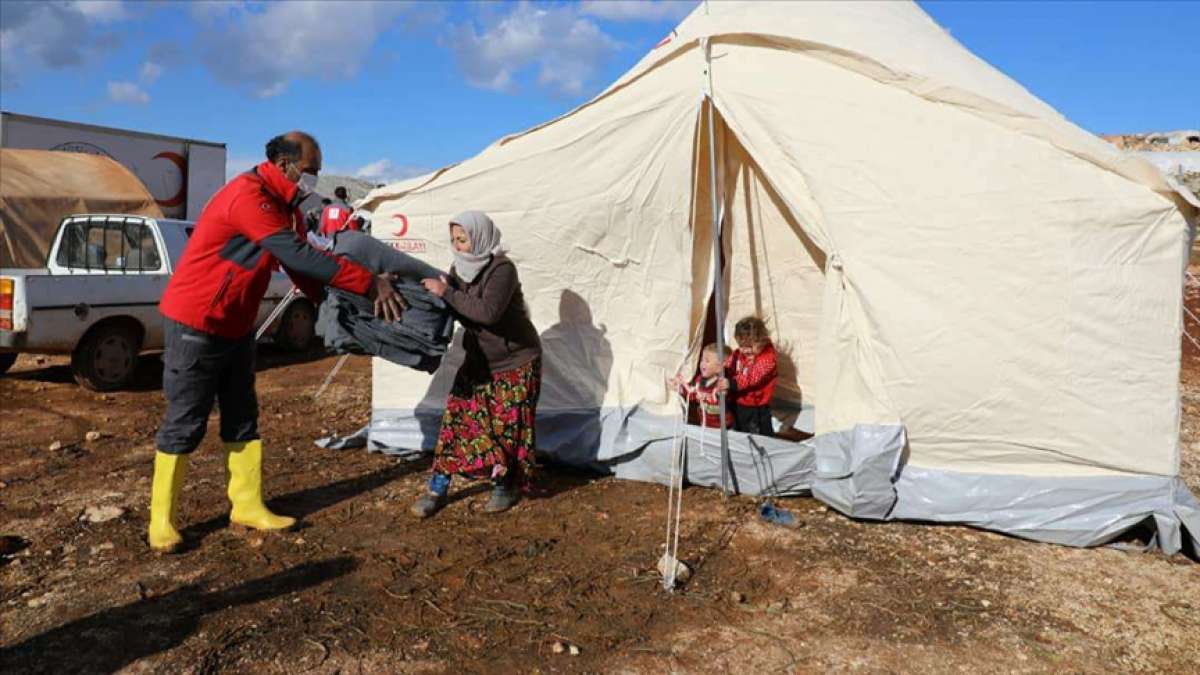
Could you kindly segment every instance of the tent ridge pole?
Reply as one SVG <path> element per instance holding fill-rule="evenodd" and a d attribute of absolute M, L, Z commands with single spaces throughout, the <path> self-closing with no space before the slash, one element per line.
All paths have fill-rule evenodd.
<path fill-rule="evenodd" d="M 712 94 L 712 76 L 711 41 L 706 37 L 701 39 L 705 57 L 705 97 L 708 103 L 707 127 L 709 144 L 711 213 L 712 217 L 713 295 L 715 306 L 716 332 L 716 344 L 719 356 L 724 360 L 725 348 L 724 332 L 725 324 L 723 301 L 723 267 L 721 263 L 721 219 L 718 208 L 717 185 L 717 174 L 715 132 L 715 104 Z M 721 482 L 723 495 L 729 497 L 729 479 L 730 456 L 725 412 L 727 408 L 726 393 L 719 392 L 719 414 L 721 457 Z"/>

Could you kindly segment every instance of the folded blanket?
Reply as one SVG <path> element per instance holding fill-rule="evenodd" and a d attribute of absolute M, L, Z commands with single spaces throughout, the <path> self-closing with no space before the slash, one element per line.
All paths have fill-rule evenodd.
<path fill-rule="evenodd" d="M 337 234 L 333 249 L 335 255 L 344 256 L 378 274 L 392 273 L 400 276 L 392 285 L 404 299 L 407 307 L 398 322 L 389 323 L 374 316 L 374 304 L 365 297 L 331 288 L 319 309 L 316 330 L 324 339 L 326 346 L 340 353 L 371 354 L 395 363 L 427 372 L 436 371 L 454 333 L 454 324 L 448 306 L 439 298 L 427 292 L 419 282 L 424 278 L 437 278 L 443 272 L 413 257 L 395 250 L 369 235 L 351 230 Z"/>

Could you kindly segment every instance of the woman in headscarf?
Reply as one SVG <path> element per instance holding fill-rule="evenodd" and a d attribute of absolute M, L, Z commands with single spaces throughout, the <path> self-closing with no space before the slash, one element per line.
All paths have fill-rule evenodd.
<path fill-rule="evenodd" d="M 413 514 L 426 519 L 445 506 L 451 477 L 456 474 L 475 479 L 489 479 L 493 486 L 490 500 L 484 510 L 491 513 L 506 511 L 519 501 L 521 493 L 528 488 L 535 447 L 534 417 L 540 389 L 541 345 L 537 332 L 530 320 L 515 266 L 501 248 L 501 232 L 486 214 L 476 210 L 457 214 L 448 224 L 454 259 L 449 278 L 423 279 L 424 288 L 445 300 L 465 329 L 463 344 L 466 359 L 457 374 L 445 408 L 435 452 L 433 472 L 428 489 L 412 507 Z"/>

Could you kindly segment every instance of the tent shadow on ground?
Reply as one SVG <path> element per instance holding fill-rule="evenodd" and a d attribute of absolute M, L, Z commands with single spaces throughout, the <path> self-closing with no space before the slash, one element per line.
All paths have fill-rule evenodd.
<path fill-rule="evenodd" d="M 348 556 L 307 563 L 222 590 L 205 591 L 197 584 L 187 585 L 162 595 L 103 610 L 53 629 L 0 651 L 0 662 L 4 671 L 29 673 L 88 672 L 104 673 L 117 671 L 139 660 L 177 647 L 195 632 L 205 615 L 238 606 L 252 604 L 302 591 L 348 574 L 356 568 L 357 562 Z"/>
<path fill-rule="evenodd" d="M 323 485 L 296 491 L 268 499 L 267 504 L 273 511 L 296 518 L 300 523 L 299 527 L 304 527 L 303 519 L 315 513 L 362 494 L 372 491 L 405 475 L 416 472 L 428 467 L 428 461 L 399 462 L 373 472 Z M 182 532 L 185 541 L 184 550 L 193 550 L 208 535 L 228 525 L 228 513 L 188 526 Z"/>

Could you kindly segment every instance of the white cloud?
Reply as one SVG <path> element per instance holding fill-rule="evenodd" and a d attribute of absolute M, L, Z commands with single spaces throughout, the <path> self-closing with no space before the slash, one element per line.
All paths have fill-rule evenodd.
<path fill-rule="evenodd" d="M 413 166 L 395 166 L 392 161 L 387 159 L 380 159 L 362 166 L 353 172 L 354 177 L 376 183 L 389 183 L 420 175 L 428 172 L 429 168 Z M 337 172 L 324 172 L 332 174 Z"/>
<path fill-rule="evenodd" d="M 126 103 L 142 105 L 149 103 L 150 99 L 149 95 L 135 83 L 129 82 L 110 81 L 107 85 L 109 99 L 117 103 Z"/>
<path fill-rule="evenodd" d="M 147 85 L 151 85 L 155 83 L 162 74 L 164 70 L 163 66 L 153 61 L 145 61 L 140 68 L 139 77 L 140 81 Z"/>
<path fill-rule="evenodd" d="M 543 6 L 521 1 L 509 14 L 494 21 L 481 32 L 477 32 L 474 26 L 459 26 L 450 40 L 449 45 L 469 83 L 477 87 L 500 91 L 516 91 L 516 75 L 528 67 L 536 66 L 538 70 L 537 84 L 559 93 L 579 95 L 605 62 L 620 48 L 620 44 L 591 21 L 578 15 L 572 6 Z"/>
<path fill-rule="evenodd" d="M 584 0 L 580 3 L 579 10 L 583 14 L 614 21 L 649 21 L 680 20 L 688 15 L 697 5 L 697 0 Z"/>
<path fill-rule="evenodd" d="M 96 24 L 115 22 L 127 18 L 124 5 L 119 2 L 70 2 L 63 0 L 40 1 L 22 0 L 4 0 L 0 5 L 0 88 L 8 89 L 19 85 L 19 78 L 33 67 L 60 69 L 83 65 L 89 51 L 111 48 L 116 38 L 113 34 L 95 35 L 93 29 Z"/>
<path fill-rule="evenodd" d="M 111 22 L 123 20 L 128 18 L 125 5 L 119 0 L 76 0 L 75 5 L 89 20 L 97 22 Z"/>
<path fill-rule="evenodd" d="M 318 77 L 326 79 L 350 78 L 356 74 L 375 42 L 409 8 L 409 2 L 357 2 L 339 3 L 296 0 L 259 5 L 236 2 L 224 3 L 192 3 L 192 14 L 203 25 L 199 37 L 200 56 L 207 67 L 219 81 L 260 98 L 269 98 L 283 93 L 291 80 L 301 77 Z"/>
<path fill-rule="evenodd" d="M 245 172 L 261 163 L 265 158 L 260 155 L 228 155 L 226 161 L 226 181 L 230 180 L 239 174 Z"/>

